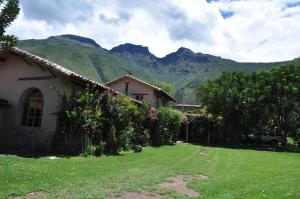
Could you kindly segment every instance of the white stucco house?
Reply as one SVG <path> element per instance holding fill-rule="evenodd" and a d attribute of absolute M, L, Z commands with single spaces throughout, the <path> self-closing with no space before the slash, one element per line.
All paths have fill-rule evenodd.
<path fill-rule="evenodd" d="M 64 95 L 69 96 L 75 87 L 81 87 L 88 83 L 96 85 L 101 92 L 110 88 L 99 83 L 86 78 L 62 66 L 37 56 L 16 48 L 13 48 L 5 52 L 0 53 L 0 150 L 26 150 L 49 151 L 51 146 L 51 139 L 56 129 L 57 117 L 56 113 L 60 111 L 62 99 Z"/>
<path fill-rule="evenodd" d="M 74 89 L 82 88 L 88 84 L 94 84 L 98 89 L 100 93 L 108 90 L 120 91 L 116 93 L 123 93 L 132 97 L 135 102 L 146 100 L 150 102 L 154 108 L 166 105 L 171 101 L 175 101 L 175 99 L 163 90 L 157 87 L 129 75 L 123 76 L 110 82 L 105 85 L 82 76 L 60 65 L 20 49 L 16 48 L 12 48 L 5 52 L 0 52 L 0 152 L 15 151 L 30 151 L 47 152 L 51 151 L 52 139 L 57 127 L 57 115 L 61 110 L 62 101 L 64 96 L 69 96 Z"/>
<path fill-rule="evenodd" d="M 124 75 L 109 82 L 105 84 L 106 86 L 111 88 L 123 94 L 131 97 L 136 100 L 141 101 L 148 101 L 154 108 L 158 108 L 161 106 L 166 106 L 171 102 L 175 102 L 176 100 L 165 91 L 160 88 L 146 82 L 135 77 L 131 75 Z"/>

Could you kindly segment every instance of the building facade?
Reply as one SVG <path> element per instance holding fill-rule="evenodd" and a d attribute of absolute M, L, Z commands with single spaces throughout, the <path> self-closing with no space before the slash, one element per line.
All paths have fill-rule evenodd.
<path fill-rule="evenodd" d="M 104 90 L 109 89 L 98 83 L 83 77 L 59 65 L 16 48 L 14 48 L 6 52 L 0 53 L 0 150 L 16 150 L 20 151 L 24 150 L 37 151 L 49 151 L 51 148 L 52 137 L 56 129 L 57 117 L 57 113 L 61 110 L 62 98 L 71 94 L 72 90 L 76 87 L 81 87 L 87 83 L 92 83 Z"/>
<path fill-rule="evenodd" d="M 139 79 L 131 75 L 125 75 L 106 83 L 106 86 L 116 90 L 117 91 L 134 99 L 140 101 L 146 101 L 150 103 L 152 107 L 157 108 L 161 106 L 166 106 L 171 102 L 175 102 L 176 100 L 166 92 L 163 90 L 157 87 Z"/>

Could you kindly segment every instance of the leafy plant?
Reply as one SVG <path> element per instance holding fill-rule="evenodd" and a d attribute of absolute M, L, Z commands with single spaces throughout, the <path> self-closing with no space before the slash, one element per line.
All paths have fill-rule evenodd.
<path fill-rule="evenodd" d="M 123 95 L 118 95 L 114 91 L 110 90 L 102 92 L 93 86 L 88 85 L 85 89 L 74 91 L 70 97 L 64 97 L 62 110 L 58 116 L 58 127 L 53 140 L 53 145 L 58 152 L 75 155 L 80 154 L 83 156 L 100 156 L 104 153 L 109 154 L 116 154 L 123 150 L 133 149 L 137 146 L 144 146 L 150 144 L 159 145 L 176 141 L 177 137 L 177 132 L 183 117 L 182 112 L 169 108 L 161 108 L 158 112 L 147 103 L 139 104 L 139 105 L 128 97 Z"/>
<path fill-rule="evenodd" d="M 231 144 L 239 145 L 240 138 L 251 133 L 262 131 L 268 132 L 272 132 L 278 135 L 282 135 L 287 141 L 287 136 L 296 136 L 299 126 L 300 111 L 299 113 L 300 66 L 291 65 L 287 65 L 279 68 L 275 68 L 270 71 L 268 71 L 247 75 L 243 73 L 224 73 L 218 78 L 199 86 L 197 93 L 198 99 L 207 107 L 209 112 L 215 116 L 222 116 L 222 123 L 220 123 L 220 128 L 224 134 L 221 138 L 221 143 L 226 143 L 228 139 Z M 286 140 L 284 143 L 286 145 Z"/>
<path fill-rule="evenodd" d="M 12 35 L 5 35 L 5 29 L 15 20 L 18 15 L 20 10 L 19 5 L 19 0 L 1 0 L 0 3 L 0 51 L 3 50 L 5 50 L 16 45 L 18 40 L 17 37 L 16 37 Z"/>
<path fill-rule="evenodd" d="M 90 153 L 92 146 L 90 145 L 98 144 L 96 140 L 97 138 L 102 137 L 100 130 L 102 126 L 102 112 L 100 106 L 101 93 L 94 87 L 89 85 L 82 91 L 73 91 L 72 95 L 68 99 L 64 96 L 63 105 L 63 110 L 59 114 L 58 121 L 58 128 L 56 133 L 54 139 L 53 145 L 58 151 L 70 154 L 83 153 Z M 57 141 L 62 140 L 64 141 Z"/>
<path fill-rule="evenodd" d="M 184 116 L 184 115 L 181 111 L 174 109 L 166 107 L 162 107 L 158 109 L 158 129 L 160 133 L 161 139 L 161 144 L 175 142 L 177 139 L 179 128 L 183 120 Z"/>
<path fill-rule="evenodd" d="M 175 95 L 175 89 L 176 91 L 175 86 L 175 85 L 171 83 L 163 82 L 153 82 L 153 86 L 154 85 L 160 88 L 165 91 L 170 95 L 173 96 Z"/>
<path fill-rule="evenodd" d="M 103 113 L 103 123 L 105 132 L 104 137 L 108 139 L 105 148 L 107 153 L 115 153 L 119 152 L 122 148 L 127 150 L 130 145 L 130 142 L 132 142 L 132 124 L 133 120 L 138 113 L 138 107 L 129 97 L 121 95 L 117 95 L 107 92 L 102 96 L 101 103 L 101 109 Z"/>

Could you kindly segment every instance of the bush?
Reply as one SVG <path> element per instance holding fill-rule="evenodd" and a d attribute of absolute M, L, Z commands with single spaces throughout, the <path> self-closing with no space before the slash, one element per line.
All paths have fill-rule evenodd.
<path fill-rule="evenodd" d="M 158 132 L 160 133 L 156 133 L 156 136 L 160 136 L 154 140 L 159 140 L 159 143 L 155 143 L 158 144 L 164 144 L 173 143 L 177 141 L 177 138 L 179 129 L 184 117 L 184 114 L 180 111 L 175 109 L 164 107 L 162 107 L 158 109 Z"/>
<path fill-rule="evenodd" d="M 150 113 L 154 112 L 149 103 L 145 102 L 138 107 L 138 109 L 137 113 L 134 117 L 133 122 L 134 133 L 133 134 L 132 141 L 134 145 L 140 145 L 144 146 L 150 143 L 150 136 L 151 126 L 153 122 L 153 120 L 155 120 Z"/>
<path fill-rule="evenodd" d="M 109 93 L 105 93 L 101 100 L 101 109 L 103 113 L 103 123 L 104 137 L 107 141 L 105 148 L 105 153 L 117 153 L 121 150 L 127 149 L 131 145 L 132 147 L 132 124 L 133 120 L 138 113 L 138 108 L 136 104 L 128 97 L 119 95 L 119 96 L 112 95 Z"/>
<path fill-rule="evenodd" d="M 72 95 L 67 99 L 65 96 L 63 99 L 63 109 L 58 115 L 58 125 L 57 130 L 54 136 L 53 143 L 54 149 L 58 152 L 72 155 L 80 153 L 90 153 L 94 139 L 97 135 L 102 125 L 102 112 L 100 108 L 100 94 L 96 91 L 94 87 L 88 86 L 83 92 L 73 91 Z"/>
<path fill-rule="evenodd" d="M 135 149 L 136 146 L 144 146 L 149 144 L 158 145 L 177 141 L 177 134 L 183 115 L 180 111 L 169 108 L 160 108 L 158 111 L 152 108 L 148 103 L 144 103 L 139 106 L 127 96 L 119 95 L 112 91 L 107 91 L 102 93 L 94 87 L 89 86 L 85 89 L 80 91 L 74 91 L 70 98 L 64 97 L 62 110 L 58 116 L 58 127 L 53 140 L 53 145 L 57 152 L 72 155 L 78 155 L 87 156 L 91 155 L 96 156 L 100 156 L 104 153 L 109 154 L 115 154 L 123 150 Z"/>
<path fill-rule="evenodd" d="M 206 144 L 217 143 L 220 136 L 221 137 L 222 137 L 221 133 L 217 128 L 222 121 L 222 117 L 217 116 L 213 116 L 212 114 L 208 112 L 207 107 L 206 108 L 205 106 L 200 109 L 196 110 L 194 115 L 189 118 L 190 123 L 189 124 L 190 133 L 189 137 L 189 141 L 194 142 L 201 142 Z"/>
<path fill-rule="evenodd" d="M 132 136 L 133 132 L 132 121 L 134 117 L 138 114 L 138 108 L 136 104 L 126 96 L 118 96 L 112 91 L 102 93 L 92 86 L 88 86 L 87 88 L 81 91 L 74 91 L 69 98 L 64 97 L 63 109 L 58 116 L 58 127 L 53 140 L 54 149 L 58 152 L 71 155 L 81 154 L 86 155 L 100 155 L 104 152 L 109 153 L 116 153 L 123 149 L 123 150 L 127 150 L 133 146 Z"/>

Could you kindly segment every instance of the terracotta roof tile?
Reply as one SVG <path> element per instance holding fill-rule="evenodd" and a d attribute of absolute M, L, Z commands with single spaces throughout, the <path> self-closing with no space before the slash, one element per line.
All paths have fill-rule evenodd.
<path fill-rule="evenodd" d="M 107 86 L 109 86 L 114 83 L 120 80 L 125 78 L 129 78 L 139 82 L 148 86 L 159 92 L 165 96 L 169 101 L 171 101 L 175 102 L 177 100 L 174 98 L 165 91 L 162 89 L 158 87 L 146 82 L 135 77 L 131 75 L 125 75 L 120 77 L 119 77 L 105 84 Z"/>
<path fill-rule="evenodd" d="M 77 78 L 88 83 L 94 84 L 95 85 L 101 87 L 106 90 L 111 89 L 98 82 L 85 77 L 66 68 L 58 64 L 30 53 L 15 47 L 13 49 L 12 47 L 9 51 L 17 55 L 26 57 L 27 58 L 31 60 L 56 71 L 66 76 L 70 77 Z"/>

